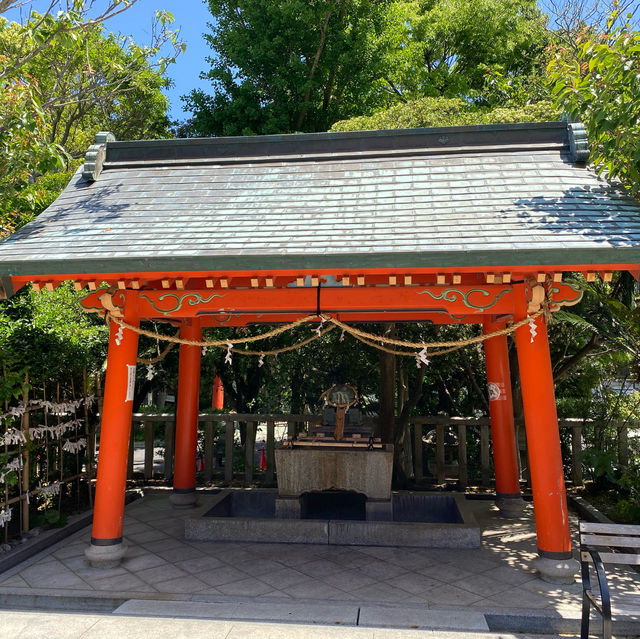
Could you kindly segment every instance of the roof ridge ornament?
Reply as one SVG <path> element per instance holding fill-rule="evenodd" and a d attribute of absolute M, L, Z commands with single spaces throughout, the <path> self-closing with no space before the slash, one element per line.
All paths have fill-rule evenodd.
<path fill-rule="evenodd" d="M 96 181 L 102 169 L 103 164 L 106 157 L 106 153 L 107 143 L 116 141 L 114 134 L 110 132 L 101 131 L 96 134 L 95 143 L 88 148 L 86 155 L 82 173 L 82 177 L 88 182 L 92 182 Z"/>
<path fill-rule="evenodd" d="M 569 142 L 572 161 L 578 163 L 584 163 L 588 162 L 590 153 L 586 129 L 581 122 L 568 122 L 567 125 L 569 136 Z"/>

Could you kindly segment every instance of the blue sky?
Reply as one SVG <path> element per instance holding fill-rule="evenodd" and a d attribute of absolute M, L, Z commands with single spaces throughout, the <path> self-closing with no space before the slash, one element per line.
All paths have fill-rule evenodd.
<path fill-rule="evenodd" d="M 108 22 L 107 27 L 110 31 L 131 35 L 137 43 L 142 44 L 149 42 L 153 14 L 158 9 L 168 10 L 174 17 L 174 28 L 180 28 L 180 36 L 187 44 L 187 51 L 180 55 L 175 64 L 170 66 L 168 74 L 175 84 L 168 92 L 170 103 L 170 118 L 175 119 L 184 119 L 188 116 L 183 111 L 180 96 L 199 86 L 210 91 L 209 83 L 199 79 L 199 74 L 208 68 L 205 58 L 212 54 L 202 35 L 208 30 L 207 24 L 211 19 L 207 4 L 202 0 L 139 0 L 134 6 Z"/>

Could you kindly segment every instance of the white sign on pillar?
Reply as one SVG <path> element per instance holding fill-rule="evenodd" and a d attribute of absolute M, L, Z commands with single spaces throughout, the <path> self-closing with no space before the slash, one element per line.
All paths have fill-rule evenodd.
<path fill-rule="evenodd" d="M 127 365 L 128 374 L 127 379 L 127 390 L 126 397 L 125 401 L 133 401 L 134 397 L 135 384 L 136 374 L 136 365 Z"/>

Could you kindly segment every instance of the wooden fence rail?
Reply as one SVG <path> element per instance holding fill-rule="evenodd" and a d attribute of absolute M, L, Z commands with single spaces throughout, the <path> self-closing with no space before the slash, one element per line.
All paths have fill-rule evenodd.
<path fill-rule="evenodd" d="M 275 482 L 275 448 L 285 436 L 308 429 L 310 425 L 321 423 L 322 416 L 316 415 L 265 414 L 199 414 L 199 453 L 203 481 L 209 482 L 216 478 L 227 481 L 240 480 L 248 485 L 258 480 L 268 486 Z M 420 416 L 411 418 L 414 478 L 418 484 L 426 480 L 439 485 L 454 481 L 462 490 L 470 485 L 490 486 L 493 475 L 490 422 L 486 417 L 476 418 L 436 416 Z M 144 460 L 136 464 L 135 470 L 148 481 L 154 478 L 171 479 L 173 474 L 173 456 L 175 432 L 175 415 L 171 413 L 155 414 L 138 414 L 133 415 L 128 473 L 131 479 L 134 475 L 134 446 L 136 440 L 144 442 Z M 587 421 L 580 419 L 561 419 L 559 424 L 564 440 L 568 438 L 571 457 L 570 478 L 575 485 L 583 484 L 582 461 L 582 433 Z M 618 461 L 623 467 L 629 461 L 629 431 L 637 431 L 640 427 L 637 423 L 614 423 L 618 433 Z M 264 446 L 266 469 L 257 476 L 256 471 L 260 450 L 255 448 L 256 433 L 260 427 L 262 439 L 259 447 Z M 523 453 L 523 474 L 526 478 L 526 452 Z M 161 448 L 162 461 L 153 465 L 159 454 Z M 519 430 L 524 433 L 524 425 L 518 424 Z M 144 433 L 136 437 L 136 431 Z"/>

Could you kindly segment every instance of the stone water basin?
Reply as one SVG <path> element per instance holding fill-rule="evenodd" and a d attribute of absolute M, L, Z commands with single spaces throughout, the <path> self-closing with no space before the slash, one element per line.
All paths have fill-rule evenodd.
<path fill-rule="evenodd" d="M 185 539 L 193 541 L 218 541 L 303 543 L 339 545 L 357 545 L 444 548 L 476 548 L 480 546 L 480 529 L 462 494 L 422 493 L 398 492 L 392 494 L 393 521 L 366 521 L 364 513 L 365 497 L 356 493 L 307 493 L 301 497 L 301 519 L 275 518 L 277 490 L 258 490 L 225 489 L 214 495 L 200 495 L 201 504 L 190 518 L 185 521 Z"/>

